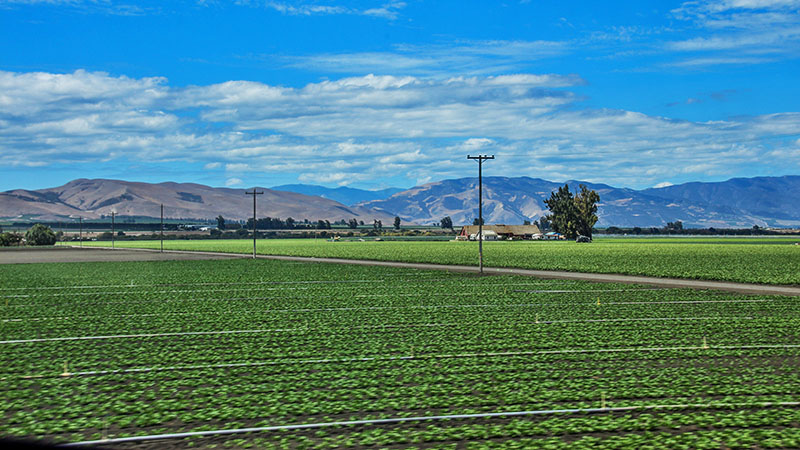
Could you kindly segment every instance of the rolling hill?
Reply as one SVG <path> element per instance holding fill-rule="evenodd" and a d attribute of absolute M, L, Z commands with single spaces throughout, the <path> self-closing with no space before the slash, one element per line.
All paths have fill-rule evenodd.
<path fill-rule="evenodd" d="M 164 204 L 165 218 L 212 219 L 220 215 L 227 219 L 244 220 L 252 216 L 252 197 L 244 194 L 245 189 L 215 188 L 198 184 L 170 182 L 155 184 L 102 179 L 77 179 L 59 187 L 36 190 L 14 190 L 0 193 L 0 217 L 30 216 L 42 220 L 54 220 L 70 216 L 81 216 L 87 219 L 95 219 L 114 211 L 121 216 L 160 217 L 160 204 Z M 296 193 L 259 188 L 265 194 L 258 196 L 258 216 L 316 220 L 322 219 L 331 221 L 355 218 L 369 222 L 376 218 L 390 224 L 394 216 L 364 207 L 344 205 L 333 200 Z"/>

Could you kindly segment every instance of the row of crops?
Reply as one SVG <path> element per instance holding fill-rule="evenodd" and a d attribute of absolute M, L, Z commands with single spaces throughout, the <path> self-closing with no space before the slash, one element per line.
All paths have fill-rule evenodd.
<path fill-rule="evenodd" d="M 602 273 L 613 273 L 773 284 L 800 284 L 800 246 L 794 245 L 799 238 L 754 238 L 743 239 L 719 238 L 693 239 L 689 238 L 659 239 L 599 239 L 590 245 L 578 245 L 573 242 L 485 242 L 484 261 L 487 266 Z M 291 240 L 262 240 L 258 242 L 258 252 L 262 254 L 400 261 L 445 264 L 475 265 L 477 261 L 477 242 L 331 242 L 321 239 L 295 239 Z M 165 249 L 244 253 L 252 253 L 252 240 L 196 240 L 192 241 L 164 241 Z M 160 248 L 160 241 L 126 241 L 117 243 L 117 247 Z M 107 242 L 85 243 L 107 247 Z"/>
<path fill-rule="evenodd" d="M 4 265 L 0 283 L 0 300 L 4 313 L 0 321 L 0 435 L 41 438 L 57 442 L 79 442 L 208 430 L 209 435 L 168 439 L 168 443 L 180 446 L 258 448 L 424 447 L 429 448 L 632 448 L 708 448 L 791 447 L 800 445 L 800 302 L 793 297 L 772 297 L 501 276 L 486 277 L 414 270 L 250 260 Z M 120 447 L 161 447 L 166 441 L 105 442 Z"/>

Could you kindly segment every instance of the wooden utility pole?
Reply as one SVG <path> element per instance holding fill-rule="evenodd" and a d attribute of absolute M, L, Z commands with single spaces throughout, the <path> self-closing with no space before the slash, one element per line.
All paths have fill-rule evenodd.
<path fill-rule="evenodd" d="M 161 216 L 160 225 L 160 252 L 163 253 L 163 248 L 164 226 L 164 206 L 165 205 L 161 204 L 160 209 Z"/>
<path fill-rule="evenodd" d="M 248 195 L 253 195 L 253 228 L 252 226 L 253 232 L 253 259 L 257 258 L 256 257 L 256 200 L 257 196 L 265 193 L 262 191 L 258 191 L 254 187 L 252 192 L 244 192 Z"/>
<path fill-rule="evenodd" d="M 112 222 L 112 249 L 116 248 L 115 247 L 115 212 L 113 211 L 111 212 Z"/>
<path fill-rule="evenodd" d="M 482 165 L 485 160 L 491 160 L 495 159 L 494 155 L 490 156 L 480 155 L 473 157 L 468 154 L 467 158 L 478 162 L 479 168 L 479 216 L 478 220 L 479 230 L 478 236 L 479 246 L 479 272 L 483 275 L 483 260 L 482 243 L 483 239 L 482 230 L 483 223 L 482 212 Z"/>

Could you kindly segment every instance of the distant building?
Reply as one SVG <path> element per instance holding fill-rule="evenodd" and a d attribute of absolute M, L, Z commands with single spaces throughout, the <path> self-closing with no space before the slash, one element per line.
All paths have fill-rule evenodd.
<path fill-rule="evenodd" d="M 484 236 L 484 240 L 492 240 L 497 238 L 509 240 L 527 240 L 534 239 L 534 235 L 541 235 L 540 229 L 535 225 L 505 225 L 500 224 L 496 225 L 483 225 Z M 459 241 L 468 239 L 472 240 L 477 239 L 477 235 L 479 231 L 479 225 L 469 225 L 463 226 L 458 236 Z"/>

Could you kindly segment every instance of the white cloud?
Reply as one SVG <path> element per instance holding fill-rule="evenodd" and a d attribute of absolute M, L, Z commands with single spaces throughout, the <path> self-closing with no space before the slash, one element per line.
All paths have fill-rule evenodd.
<path fill-rule="evenodd" d="M 438 77 L 451 76 L 455 73 L 463 74 L 482 75 L 501 72 L 512 72 L 533 61 L 561 56 L 570 50 L 570 44 L 566 42 L 552 41 L 521 41 L 493 40 L 491 41 L 460 41 L 444 44 L 416 45 L 396 45 L 393 51 L 320 54 L 285 58 L 287 66 L 336 73 L 400 73 Z"/>
<path fill-rule="evenodd" d="M 228 179 L 243 179 L 245 174 L 296 174 L 300 180 L 340 184 L 382 181 L 396 176 L 419 181 L 471 175 L 475 168 L 465 159 L 467 153 L 490 152 L 498 157 L 487 169 L 487 174 L 511 176 L 524 175 L 553 178 L 593 179 L 599 172 L 616 174 L 601 181 L 647 187 L 685 173 L 735 173 L 757 165 L 767 168 L 796 167 L 800 162 L 795 139 L 800 133 L 800 113 L 783 113 L 710 122 L 676 120 L 623 110 L 581 108 L 579 98 L 568 89 L 583 82 L 577 77 L 525 74 L 491 77 L 430 78 L 375 76 L 354 77 L 309 84 L 300 88 L 278 87 L 255 82 L 234 81 L 212 85 L 175 88 L 162 78 L 136 79 L 79 71 L 69 74 L 0 72 L 0 163 L 10 166 L 93 164 L 123 159 L 153 163 L 176 161 L 198 163 L 207 170 L 223 168 Z M 791 142 L 776 138 L 793 135 Z"/>
<path fill-rule="evenodd" d="M 701 53 L 706 55 L 670 65 L 683 66 L 715 65 L 719 63 L 726 64 L 736 60 L 736 63 L 755 64 L 768 63 L 783 59 L 792 59 L 800 56 L 800 0 L 707 0 L 685 2 L 678 8 L 672 11 L 676 18 L 694 23 L 704 33 L 697 37 L 665 43 L 666 47 L 670 51 Z"/>
<path fill-rule="evenodd" d="M 233 187 L 240 186 L 243 184 L 243 180 L 242 180 L 238 178 L 228 178 L 225 183 L 226 188 L 227 187 Z"/>
<path fill-rule="evenodd" d="M 315 2 L 301 1 L 288 2 L 274 1 L 237 0 L 236 4 L 244 6 L 258 7 L 262 7 L 273 10 L 285 15 L 298 16 L 343 15 L 357 15 L 378 17 L 392 20 L 396 18 L 401 10 L 407 5 L 403 2 L 395 1 L 386 3 L 378 7 L 368 8 L 355 8 L 332 4 L 320 4 Z"/>
<path fill-rule="evenodd" d="M 653 188 L 661 188 L 666 187 L 673 186 L 673 183 L 665 181 L 666 182 L 661 182 L 654 185 Z"/>

